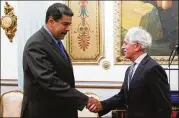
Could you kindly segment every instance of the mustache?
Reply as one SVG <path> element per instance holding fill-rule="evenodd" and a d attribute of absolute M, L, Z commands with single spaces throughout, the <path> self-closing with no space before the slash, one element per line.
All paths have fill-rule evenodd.
<path fill-rule="evenodd" d="M 66 35 L 67 33 L 68 32 L 63 32 L 60 34 L 62 34 Z"/>

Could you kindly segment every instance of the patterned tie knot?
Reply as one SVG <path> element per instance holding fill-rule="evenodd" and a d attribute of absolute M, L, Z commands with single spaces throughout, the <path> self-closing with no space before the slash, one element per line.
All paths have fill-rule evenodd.
<path fill-rule="evenodd" d="M 134 62 L 131 66 L 131 68 L 134 68 L 136 64 L 136 62 Z"/>

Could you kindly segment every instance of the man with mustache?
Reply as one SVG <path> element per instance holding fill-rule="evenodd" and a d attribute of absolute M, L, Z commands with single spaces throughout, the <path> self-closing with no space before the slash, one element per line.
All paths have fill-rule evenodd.
<path fill-rule="evenodd" d="M 124 118 L 170 118 L 171 112 L 170 91 L 169 83 L 168 82 L 167 75 L 164 69 L 154 60 L 149 56 L 148 52 L 151 46 L 152 40 L 151 35 L 145 30 L 140 27 L 134 27 L 130 29 L 129 29 L 124 39 L 122 48 L 124 49 L 124 56 L 132 61 L 132 65 L 127 69 L 125 76 L 124 82 L 119 93 L 108 99 L 97 103 L 98 104 L 90 104 L 86 107 L 91 111 L 94 112 L 98 112 L 100 116 L 104 115 L 110 111 L 123 106 L 126 106 L 126 117 Z"/>
<path fill-rule="evenodd" d="M 46 24 L 38 31 L 29 38 L 25 46 L 23 56 L 24 85 L 24 93 L 21 114 L 22 118 L 78 118 L 77 110 L 81 110 L 88 104 L 93 104 L 97 102 L 97 100 L 91 97 L 90 98 L 79 91 L 75 87 L 75 83 L 74 79 L 73 68 L 69 57 L 62 43 L 62 41 L 69 30 L 72 20 L 73 13 L 69 7 L 63 4 L 59 3 L 55 3 L 49 7 L 46 13 L 46 18 L 45 22 Z"/>

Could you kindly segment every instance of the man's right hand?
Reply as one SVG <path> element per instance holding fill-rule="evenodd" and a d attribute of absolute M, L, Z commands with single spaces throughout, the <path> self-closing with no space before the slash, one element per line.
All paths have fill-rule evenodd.
<path fill-rule="evenodd" d="M 102 106 L 100 102 L 101 101 L 99 101 L 92 97 L 89 97 L 87 108 L 89 111 L 96 113 L 100 111 L 101 109 L 102 111 Z"/>
<path fill-rule="evenodd" d="M 99 101 L 93 97 L 89 97 L 87 105 L 90 105 L 97 104 Z"/>

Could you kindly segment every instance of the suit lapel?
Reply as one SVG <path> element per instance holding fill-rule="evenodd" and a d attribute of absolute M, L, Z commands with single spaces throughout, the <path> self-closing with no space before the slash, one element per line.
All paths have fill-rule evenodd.
<path fill-rule="evenodd" d="M 63 60 L 69 64 L 68 59 L 69 61 L 68 54 L 66 52 L 65 50 L 65 52 L 67 56 L 68 60 L 66 60 L 64 55 L 60 50 L 58 46 L 54 41 L 52 44 L 52 45 L 55 50 L 59 53 L 62 58 L 63 56 Z"/>
<path fill-rule="evenodd" d="M 66 65 L 69 65 L 67 66 L 72 67 L 71 62 L 70 64 L 70 59 L 67 53 L 66 52 L 65 50 L 65 52 L 68 58 L 69 61 L 66 60 L 64 55 L 63 54 L 60 50 L 58 46 L 55 42 L 54 40 L 53 42 L 53 40 L 46 30 L 45 30 L 43 26 L 40 30 L 44 35 L 47 40 L 52 46 L 55 50 L 55 51 L 59 52 L 58 53 L 62 58 Z"/>
<path fill-rule="evenodd" d="M 137 79 L 140 74 L 141 74 L 144 67 L 144 65 L 140 64 L 139 65 L 136 70 L 130 83 L 130 87 L 131 86 L 133 82 Z"/>
<path fill-rule="evenodd" d="M 138 66 L 136 70 L 130 83 L 130 88 L 137 79 L 137 77 L 138 79 L 140 75 L 144 69 L 145 65 L 145 64 L 148 60 L 150 58 L 147 54 Z M 128 80 L 128 79 L 127 78 L 127 80 Z"/>

